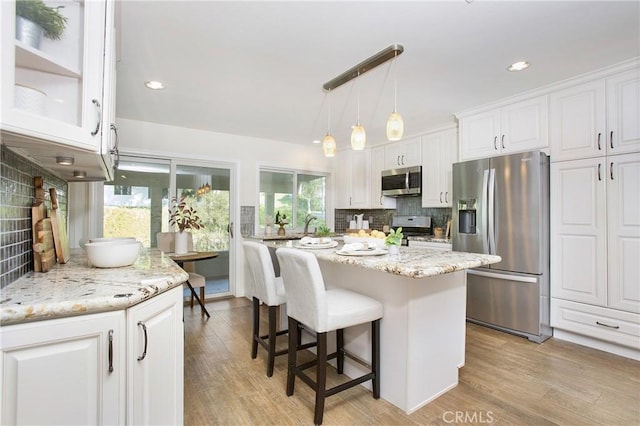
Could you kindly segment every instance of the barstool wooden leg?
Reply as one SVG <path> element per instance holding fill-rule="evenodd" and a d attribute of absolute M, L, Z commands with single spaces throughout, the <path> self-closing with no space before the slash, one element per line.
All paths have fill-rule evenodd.
<path fill-rule="evenodd" d="M 203 305 L 204 305 L 205 301 L 205 287 L 201 287 L 200 290 L 200 299 Z M 204 316 L 205 314 L 203 306 L 201 306 L 201 315 Z M 193 302 L 193 298 L 192 296 L 192 300 Z"/>
<path fill-rule="evenodd" d="M 269 322 L 268 327 L 269 328 L 268 335 L 268 339 L 269 345 L 268 349 L 267 372 L 267 376 L 270 377 L 273 375 L 275 355 L 276 349 L 276 318 L 277 314 L 276 310 L 277 306 L 269 306 L 268 309 Z"/>
<path fill-rule="evenodd" d="M 322 424 L 325 399 L 326 397 L 326 383 L 327 349 L 327 332 L 322 333 L 317 333 L 317 361 L 316 370 L 317 374 L 316 381 L 316 396 L 314 420 L 314 424 L 318 425 Z"/>
<path fill-rule="evenodd" d="M 293 395 L 295 381 L 297 361 L 297 345 L 299 329 L 299 322 L 291 317 L 288 317 L 288 358 L 287 381 L 286 395 L 289 396 Z"/>
<path fill-rule="evenodd" d="M 259 334 L 260 312 L 259 307 L 260 309 L 260 304 L 259 300 L 255 297 L 253 297 L 253 336 L 251 358 L 254 359 L 257 357 L 257 353 Z"/>
<path fill-rule="evenodd" d="M 337 371 L 339 374 L 343 374 L 344 364 L 344 329 L 338 329 L 336 332 L 336 340 L 337 362 Z"/>
<path fill-rule="evenodd" d="M 372 384 L 373 392 L 374 399 L 380 399 L 380 376 L 379 372 L 380 358 L 380 319 L 371 322 L 372 330 L 372 369 L 374 376 L 372 380 Z"/>

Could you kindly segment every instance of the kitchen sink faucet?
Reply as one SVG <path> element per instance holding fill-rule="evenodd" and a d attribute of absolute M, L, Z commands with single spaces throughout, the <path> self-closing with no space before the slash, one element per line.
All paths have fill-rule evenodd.
<path fill-rule="evenodd" d="M 305 218 L 305 221 L 303 233 L 305 236 L 308 235 L 308 229 L 310 222 L 317 219 L 316 217 L 310 214 L 307 214 Z"/>

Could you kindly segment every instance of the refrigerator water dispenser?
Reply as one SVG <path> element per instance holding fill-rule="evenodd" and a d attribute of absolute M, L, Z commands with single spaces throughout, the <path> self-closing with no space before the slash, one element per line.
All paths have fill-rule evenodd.
<path fill-rule="evenodd" d="M 458 232 L 461 234 L 476 234 L 476 199 L 468 199 L 466 200 L 459 200 L 457 208 L 458 208 L 459 227 Z"/>

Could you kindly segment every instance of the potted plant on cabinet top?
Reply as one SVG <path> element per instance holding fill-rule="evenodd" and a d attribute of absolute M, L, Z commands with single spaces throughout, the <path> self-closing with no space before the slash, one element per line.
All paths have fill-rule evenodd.
<path fill-rule="evenodd" d="M 197 211 L 193 208 L 186 205 L 185 196 L 181 196 L 180 199 L 174 198 L 171 201 L 169 209 L 169 224 L 172 226 L 177 226 L 178 230 L 175 234 L 175 248 L 174 250 L 176 254 L 183 254 L 188 252 L 188 230 L 193 229 L 197 230 L 202 228 L 201 218 L 197 215 Z"/>
<path fill-rule="evenodd" d="M 404 235 L 402 231 L 402 227 L 398 227 L 395 231 L 392 228 L 389 233 L 385 239 L 385 245 L 388 246 L 389 254 L 399 254 L 399 248 L 402 243 L 402 238 L 403 240 Z"/>
<path fill-rule="evenodd" d="M 39 50 L 41 41 L 43 36 L 52 40 L 60 40 L 66 27 L 67 17 L 61 14 L 59 9 L 64 6 L 54 7 L 49 7 L 41 0 L 16 0 L 16 37 L 15 38 Z"/>

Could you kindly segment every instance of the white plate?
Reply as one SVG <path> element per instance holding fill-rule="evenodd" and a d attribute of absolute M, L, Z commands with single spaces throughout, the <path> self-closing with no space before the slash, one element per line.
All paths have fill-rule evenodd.
<path fill-rule="evenodd" d="M 304 244 L 298 243 L 294 246 L 297 248 L 310 249 L 323 249 L 335 247 L 338 245 L 338 241 L 332 241 L 328 243 L 318 244 Z"/>
<path fill-rule="evenodd" d="M 388 250 L 377 248 L 373 248 L 375 249 L 361 250 L 352 251 L 336 250 L 336 254 L 347 256 L 375 256 L 388 254 Z"/>

